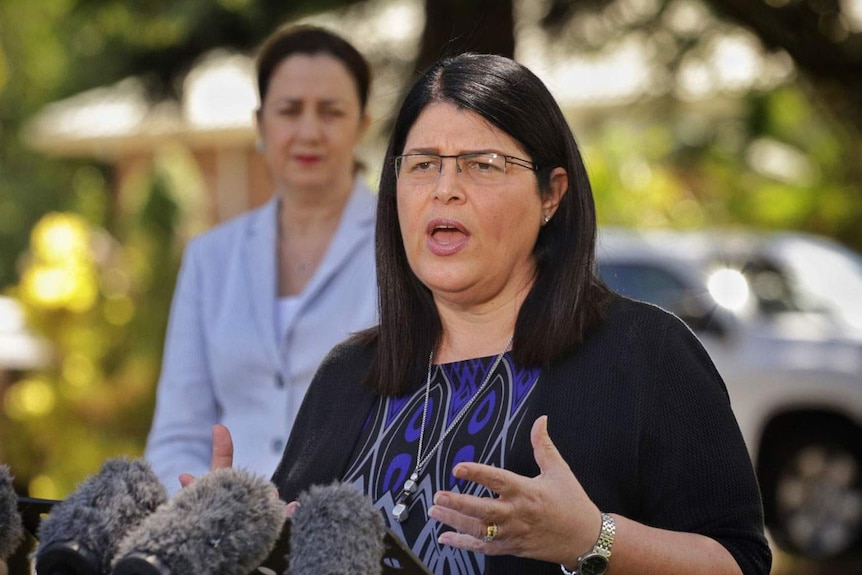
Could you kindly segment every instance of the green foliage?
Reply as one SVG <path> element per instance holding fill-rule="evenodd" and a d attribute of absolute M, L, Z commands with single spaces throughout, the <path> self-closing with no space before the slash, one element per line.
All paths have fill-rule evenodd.
<path fill-rule="evenodd" d="M 817 110 L 799 87 L 790 85 L 767 93 L 757 93 L 739 101 L 739 107 L 729 114 L 710 116 L 696 107 L 682 108 L 672 104 L 660 114 L 661 107 L 623 112 L 585 130 L 587 162 L 602 223 L 634 227 L 660 227 L 747 226 L 769 229 L 796 229 L 835 237 L 857 249 L 862 248 L 862 230 L 858 225 L 862 212 L 858 197 L 862 175 L 858 162 L 862 145 L 857 135 L 846 131 Z"/>
<path fill-rule="evenodd" d="M 32 328 L 50 342 L 54 356 L 47 368 L 27 374 L 7 388 L 0 413 L 0 460 L 10 464 L 19 480 L 29 485 L 32 496 L 62 498 L 85 476 L 94 472 L 106 458 L 117 455 L 140 456 L 152 414 L 155 383 L 158 375 L 169 304 L 179 263 L 183 207 L 173 200 L 172 182 L 158 171 L 138 190 L 126 190 L 141 197 L 136 210 L 124 214 L 115 223 L 105 219 L 108 194 L 98 173 L 79 173 L 75 211 L 48 213 L 35 225 L 21 282 L 13 292 L 25 306 Z"/>

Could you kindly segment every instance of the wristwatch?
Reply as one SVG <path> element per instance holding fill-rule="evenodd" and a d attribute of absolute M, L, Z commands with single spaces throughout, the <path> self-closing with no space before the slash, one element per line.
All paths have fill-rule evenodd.
<path fill-rule="evenodd" d="M 602 512 L 601 517 L 602 522 L 600 533 L 596 542 L 591 550 L 585 555 L 578 558 L 578 564 L 576 569 L 571 571 L 567 570 L 564 565 L 560 565 L 562 573 L 566 575 L 601 575 L 605 574 L 608 568 L 611 555 L 611 549 L 614 541 L 615 533 L 615 523 L 613 518 L 608 514 Z"/>

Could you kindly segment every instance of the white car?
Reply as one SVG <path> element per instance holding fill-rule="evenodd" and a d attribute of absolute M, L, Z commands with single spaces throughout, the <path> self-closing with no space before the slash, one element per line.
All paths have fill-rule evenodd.
<path fill-rule="evenodd" d="M 767 526 L 774 541 L 784 550 L 816 559 L 834 558 L 859 550 L 862 539 L 862 256 L 824 238 L 796 233 L 640 231 L 607 228 L 599 231 L 599 273 L 611 289 L 633 298 L 657 304 L 684 319 L 703 342 L 726 383 L 733 407 L 753 460 L 763 496 Z"/>

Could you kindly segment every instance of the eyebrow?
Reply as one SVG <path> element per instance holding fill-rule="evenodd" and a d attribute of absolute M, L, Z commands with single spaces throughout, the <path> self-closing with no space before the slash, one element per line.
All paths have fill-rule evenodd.
<path fill-rule="evenodd" d="M 294 97 L 284 97 L 282 98 L 276 99 L 274 103 L 282 105 L 291 105 L 302 104 L 304 103 L 304 99 L 300 97 L 296 98 Z M 317 105 L 345 105 L 346 101 L 338 98 L 327 99 L 320 100 L 313 102 Z"/>

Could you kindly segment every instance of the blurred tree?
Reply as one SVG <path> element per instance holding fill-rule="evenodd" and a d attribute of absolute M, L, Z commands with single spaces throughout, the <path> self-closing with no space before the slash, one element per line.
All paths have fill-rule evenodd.
<path fill-rule="evenodd" d="M 836 0 L 703 0 L 717 15 L 754 33 L 767 49 L 786 52 L 823 102 L 830 106 L 835 116 L 851 122 L 862 133 L 862 21 L 858 7 L 854 13 L 852 1 Z M 619 26 L 662 32 L 656 40 L 667 41 L 667 16 L 687 4 L 689 9 L 695 3 L 676 0 L 639 3 L 622 0 L 549 0 L 549 8 L 542 21 L 545 28 L 553 33 L 580 29 L 574 23 L 586 16 L 600 16 L 606 21 L 611 21 L 619 32 Z M 600 35 L 581 34 L 577 36 L 578 47 L 591 46 L 598 47 L 611 39 Z M 693 39 L 676 37 L 677 42 L 692 43 Z"/>
<path fill-rule="evenodd" d="M 123 196 L 129 199 L 122 216 L 111 223 L 105 204 L 104 181 L 96 171 L 77 175 L 83 180 L 69 211 L 47 213 L 33 228 L 20 283 L 12 292 L 25 307 L 32 328 L 52 342 L 54 356 L 51 365 L 12 383 L 3 395 L 0 414 L 0 459 L 12 466 L 18 479 L 27 485 L 32 496 L 61 499 L 86 475 L 93 472 L 105 458 L 115 455 L 139 455 L 149 426 L 153 407 L 153 385 L 158 375 L 169 305 L 180 258 L 183 234 L 194 215 L 187 211 L 177 189 L 181 184 L 169 166 L 157 166 L 152 178 L 143 174 Z"/>
<path fill-rule="evenodd" d="M 651 86 L 649 95 L 604 117 L 583 132 L 587 139 L 597 139 L 590 169 L 599 172 L 594 182 L 606 222 L 639 226 L 747 225 L 770 228 L 794 228 L 834 237 L 857 249 L 862 249 L 862 230 L 858 225 L 862 210 L 859 193 L 862 188 L 862 85 L 862 23 L 851 29 L 848 4 L 830 0 L 813 2 L 709 0 L 702 1 L 631 2 L 627 0 L 551 0 L 540 24 L 558 38 L 554 46 L 557 55 L 570 51 L 602 53 L 636 36 L 658 82 Z M 790 54 L 796 72 L 780 83 L 722 88 L 722 72 L 710 63 L 729 37 L 781 60 L 781 53 Z M 691 104 L 704 96 L 692 96 L 685 88 L 695 74 L 714 91 L 711 103 Z M 707 111 L 718 98 L 733 104 L 730 113 L 716 116 Z M 732 63 L 743 68 L 746 60 L 736 57 Z M 744 16 L 730 9 L 745 5 Z M 633 200 L 639 202 L 639 211 L 632 211 Z M 739 33 L 750 29 L 750 38 Z M 827 66 L 820 58 L 832 59 Z"/>
<path fill-rule="evenodd" d="M 786 51 L 793 59 L 797 67 L 807 75 L 822 98 L 833 110 L 836 116 L 851 120 L 862 131 L 862 23 L 857 22 L 862 16 L 848 14 L 852 2 L 839 0 L 778 1 L 774 0 L 706 0 L 716 12 L 753 31 L 769 49 Z"/>
<path fill-rule="evenodd" d="M 847 165 L 847 144 L 840 129 L 822 116 L 798 88 L 790 86 L 772 91 L 752 94 L 740 101 L 740 109 L 724 121 L 711 121 L 694 107 L 686 107 L 668 99 L 602 120 L 600 128 L 586 126 L 590 139 L 585 152 L 602 223 L 632 227 L 662 227 L 747 226 L 765 229 L 797 229 L 839 238 L 850 246 L 862 246 L 862 232 L 858 225 L 862 215 L 856 167 Z"/>

